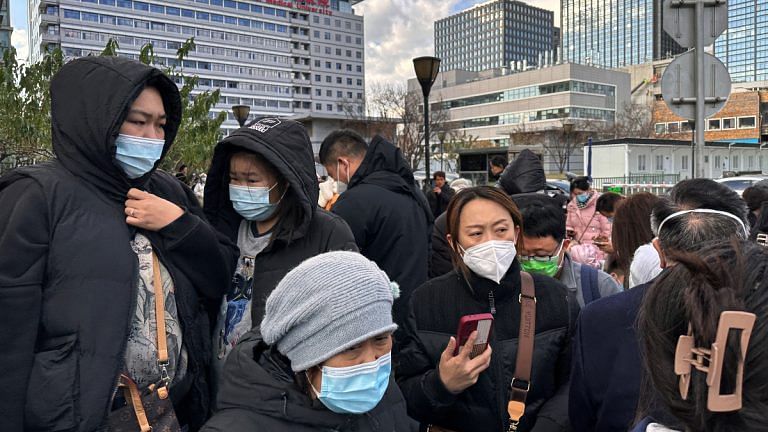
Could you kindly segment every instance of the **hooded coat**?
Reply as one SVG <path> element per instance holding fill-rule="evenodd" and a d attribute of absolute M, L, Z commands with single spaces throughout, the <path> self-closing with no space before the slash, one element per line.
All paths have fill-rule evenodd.
<path fill-rule="evenodd" d="M 417 188 L 413 175 L 399 149 L 379 136 L 375 136 L 371 141 L 363 161 L 350 180 L 347 191 L 340 196 L 332 211 L 339 215 L 349 224 L 361 253 L 374 262 L 394 281 L 400 285 L 401 297 L 394 302 L 394 319 L 399 325 L 404 322 L 408 300 L 411 292 L 427 280 L 429 251 L 429 239 L 432 229 L 432 214 L 424 194 Z"/>
<path fill-rule="evenodd" d="M 254 327 L 261 322 L 267 297 L 287 273 L 306 259 L 325 252 L 339 250 L 357 251 L 353 235 L 343 219 L 318 207 L 319 189 L 311 143 L 305 129 L 301 124 L 288 120 L 272 118 L 267 118 L 235 131 L 216 146 L 206 182 L 204 204 L 206 214 L 214 227 L 233 241 L 237 241 L 238 229 L 243 218 L 234 210 L 229 197 L 229 172 L 231 155 L 237 152 L 247 151 L 262 155 L 290 185 L 281 203 L 290 201 L 295 204 L 287 214 L 278 208 L 280 219 L 273 229 L 270 244 L 254 258 L 253 288 L 251 314 Z"/>
<path fill-rule="evenodd" d="M 0 290 L 0 315 L 4 318 L 0 334 L 0 364 L 0 431 L 93 431 L 105 426 L 119 373 L 123 369 L 126 345 L 137 300 L 138 259 L 129 244 L 138 231 L 147 237 L 173 279 L 178 313 L 189 361 L 187 375 L 169 391 L 180 421 L 196 431 L 206 419 L 210 397 L 206 377 L 210 348 L 209 323 L 200 306 L 202 298 L 219 298 L 232 271 L 237 251 L 234 245 L 208 225 L 192 192 L 170 175 L 154 169 L 138 179 L 130 180 L 115 161 L 116 137 L 132 103 L 147 84 L 160 90 L 167 118 L 163 156 L 168 152 L 182 119 L 178 87 L 157 69 L 124 58 L 90 57 L 71 61 L 51 80 L 53 148 L 57 158 L 50 162 L 13 171 L 0 179 Z M 184 209 L 184 215 L 155 233 L 126 225 L 124 210 L 126 195 L 131 187 L 142 189 L 172 202 Z"/>
<path fill-rule="evenodd" d="M 546 178 L 545 173 L 541 159 L 534 153 L 527 149 L 523 149 L 518 155 L 513 162 L 508 165 L 502 173 L 499 179 L 499 184 L 508 195 L 514 195 L 524 193 L 531 193 L 544 190 L 546 186 Z"/>
<path fill-rule="evenodd" d="M 206 432 L 244 432 L 259 431 L 282 432 L 328 431 L 347 432 L 416 432 L 418 426 L 408 418 L 404 399 L 394 379 L 390 378 L 389 386 L 382 399 L 374 409 L 362 415 L 337 414 L 329 410 L 319 401 L 310 399 L 306 392 L 298 387 L 288 359 L 262 341 L 258 330 L 254 330 L 243 337 L 228 359 L 218 401 L 219 412 L 202 428 Z"/>

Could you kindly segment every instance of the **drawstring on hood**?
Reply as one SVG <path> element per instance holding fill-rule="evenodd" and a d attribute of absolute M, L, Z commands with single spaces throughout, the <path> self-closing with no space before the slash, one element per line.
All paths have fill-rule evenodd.
<path fill-rule="evenodd" d="M 182 110 L 179 92 L 175 83 L 159 70 L 136 61 L 120 57 L 85 57 L 68 62 L 53 78 L 51 84 L 51 99 L 52 143 L 55 156 L 70 173 L 102 191 L 112 200 L 122 203 L 129 189 L 133 187 L 143 188 L 168 151 L 177 133 L 182 117 Z M 156 87 L 161 95 L 166 115 L 165 144 L 161 158 L 149 172 L 134 180 L 130 180 L 115 160 L 116 147 L 115 140 L 133 102 L 147 86 Z"/>

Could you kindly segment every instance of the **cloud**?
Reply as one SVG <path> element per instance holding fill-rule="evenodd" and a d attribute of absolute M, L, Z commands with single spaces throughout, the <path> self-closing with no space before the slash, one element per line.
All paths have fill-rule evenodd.
<path fill-rule="evenodd" d="M 368 0 L 355 6 L 356 13 L 365 16 L 366 65 L 366 81 L 368 86 L 377 82 L 405 83 L 408 79 L 414 77 L 412 59 L 419 56 L 434 55 L 434 22 L 480 2 L 482 0 Z M 555 11 L 555 25 L 559 23 L 559 14 L 560 0 L 527 0 L 528 4 Z"/>
<path fill-rule="evenodd" d="M 29 54 L 28 35 L 27 30 L 23 29 L 14 29 L 11 38 L 12 46 L 16 48 L 17 52 L 17 59 L 21 62 L 25 63 L 29 61 Z"/>

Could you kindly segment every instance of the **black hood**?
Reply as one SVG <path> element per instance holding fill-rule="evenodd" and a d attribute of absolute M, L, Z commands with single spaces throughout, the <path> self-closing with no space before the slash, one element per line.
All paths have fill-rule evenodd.
<path fill-rule="evenodd" d="M 541 159 L 529 149 L 524 149 L 519 154 L 515 160 L 507 166 L 501 175 L 499 180 L 499 184 L 507 194 L 512 195 L 523 193 L 537 192 L 546 188 L 546 177 Z"/>
<path fill-rule="evenodd" d="M 224 230 L 231 236 L 235 235 L 242 217 L 235 212 L 229 197 L 229 165 L 232 154 L 245 150 L 259 154 L 271 163 L 290 185 L 283 199 L 297 200 L 301 209 L 299 226 L 285 227 L 279 223 L 273 238 L 288 241 L 305 235 L 317 206 L 319 195 L 319 188 L 311 142 L 303 125 L 294 121 L 275 118 L 263 118 L 246 127 L 240 128 L 217 144 L 207 176 L 204 194 L 204 207 L 206 215 L 214 226 Z"/>
<path fill-rule="evenodd" d="M 350 189 L 360 184 L 373 184 L 394 192 L 413 196 L 424 210 L 429 222 L 433 221 L 432 213 L 425 196 L 417 187 L 412 171 L 403 157 L 401 150 L 377 134 L 369 143 L 366 155 L 361 164 L 351 179 L 348 186 Z"/>
<path fill-rule="evenodd" d="M 51 81 L 51 99 L 52 145 L 57 158 L 68 171 L 105 192 L 109 197 L 122 202 L 130 187 L 143 187 L 161 161 L 156 163 L 152 171 L 137 179 L 129 179 L 115 160 L 116 147 L 115 141 L 130 106 L 147 85 L 157 88 L 162 97 L 166 114 L 164 158 L 177 133 L 182 117 L 181 101 L 177 85 L 159 70 L 136 61 L 118 57 L 86 57 L 67 62 Z"/>

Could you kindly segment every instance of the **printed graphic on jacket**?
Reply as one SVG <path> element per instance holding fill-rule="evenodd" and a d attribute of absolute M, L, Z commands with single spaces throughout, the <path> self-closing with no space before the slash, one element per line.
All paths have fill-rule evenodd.
<path fill-rule="evenodd" d="M 143 388 L 160 380 L 160 370 L 157 363 L 157 326 L 155 310 L 154 277 L 152 254 L 152 247 L 146 236 L 137 233 L 130 245 L 137 255 L 139 264 L 138 293 L 134 317 L 133 317 L 125 355 L 126 370 L 128 374 L 137 384 L 139 388 Z M 169 358 L 168 372 L 172 383 L 178 382 L 186 373 L 187 365 L 187 353 L 183 346 L 182 335 L 175 298 L 173 282 L 167 268 L 160 262 L 160 268 L 163 287 L 165 310 L 165 320 Z"/>
<path fill-rule="evenodd" d="M 226 357 L 236 344 L 240 337 L 251 329 L 251 300 L 253 289 L 254 257 L 250 256 L 241 256 L 238 261 L 236 271 L 232 280 L 231 288 L 224 300 L 220 314 L 224 316 L 223 326 L 219 333 L 220 339 L 218 356 L 221 360 Z"/>

